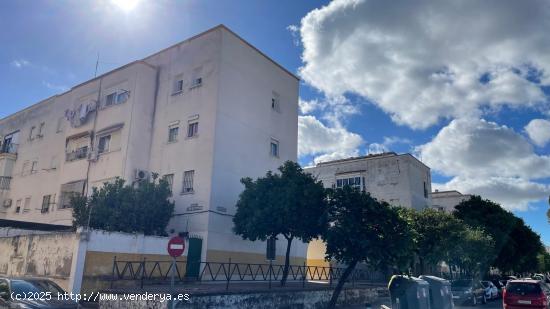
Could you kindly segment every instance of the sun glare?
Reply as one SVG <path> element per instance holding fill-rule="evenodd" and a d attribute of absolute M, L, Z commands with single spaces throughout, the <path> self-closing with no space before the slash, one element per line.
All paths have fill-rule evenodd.
<path fill-rule="evenodd" d="M 113 4 L 114 4 L 118 7 L 124 11 L 130 11 L 134 9 L 137 5 L 139 1 L 140 0 L 111 0 Z"/>

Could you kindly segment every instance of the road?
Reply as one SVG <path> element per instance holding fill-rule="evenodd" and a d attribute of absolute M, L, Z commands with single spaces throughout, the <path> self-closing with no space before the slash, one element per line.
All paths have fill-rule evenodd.
<path fill-rule="evenodd" d="M 491 301 L 484 305 L 479 305 L 475 307 L 469 306 L 455 306 L 455 308 L 460 309 L 482 309 L 489 308 L 494 309 L 498 308 L 499 309 L 503 308 L 502 303 L 502 299 L 499 299 Z"/>

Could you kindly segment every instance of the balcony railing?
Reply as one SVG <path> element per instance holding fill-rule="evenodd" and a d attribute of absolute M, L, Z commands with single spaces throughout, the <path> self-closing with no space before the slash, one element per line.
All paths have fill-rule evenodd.
<path fill-rule="evenodd" d="M 0 190 L 8 190 L 10 189 L 11 177 L 1 176 L 0 177 Z"/>
<path fill-rule="evenodd" d="M 71 152 L 66 153 L 66 161 L 73 161 L 87 158 L 88 152 L 88 147 L 81 147 L 83 148 L 79 148 Z"/>
<path fill-rule="evenodd" d="M 11 154 L 17 154 L 18 144 L 10 143 L 6 143 L 0 146 L 0 154 L 8 153 Z"/>

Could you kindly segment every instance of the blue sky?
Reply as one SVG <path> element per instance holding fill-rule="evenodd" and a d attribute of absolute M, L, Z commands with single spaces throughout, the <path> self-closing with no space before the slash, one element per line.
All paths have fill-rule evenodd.
<path fill-rule="evenodd" d="M 341 0 L 333 1 L 169 1 L 153 1 L 137 0 L 133 9 L 124 9 L 124 0 L 100 0 L 96 1 L 0 1 L 0 42 L 0 117 L 4 117 L 94 76 L 96 54 L 100 53 L 99 74 L 141 58 L 221 23 L 227 26 L 281 64 L 301 77 L 300 162 L 306 166 L 323 160 L 383 151 L 412 152 L 431 167 L 435 187 L 479 194 L 497 201 L 523 218 L 550 244 L 550 234 L 545 214 L 550 185 L 550 90 L 550 48 L 545 29 L 549 29 L 550 11 L 547 1 L 518 2 L 513 1 L 468 3 L 462 2 L 410 1 L 389 6 L 383 1 Z"/>

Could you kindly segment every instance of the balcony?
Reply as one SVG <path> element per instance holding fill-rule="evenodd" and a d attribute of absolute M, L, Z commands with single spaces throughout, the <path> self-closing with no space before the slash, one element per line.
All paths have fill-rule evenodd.
<path fill-rule="evenodd" d="M 0 191 L 7 190 L 9 190 L 10 189 L 11 177 L 4 176 L 0 176 Z"/>
<path fill-rule="evenodd" d="M 18 144 L 10 143 L 4 143 L 4 144 L 0 146 L 0 154 L 12 154 L 16 155 L 17 154 Z"/>
<path fill-rule="evenodd" d="M 66 161 L 69 162 L 84 159 L 86 159 L 88 155 L 88 147 L 81 147 L 83 148 L 79 148 L 71 152 L 66 153 Z"/>

